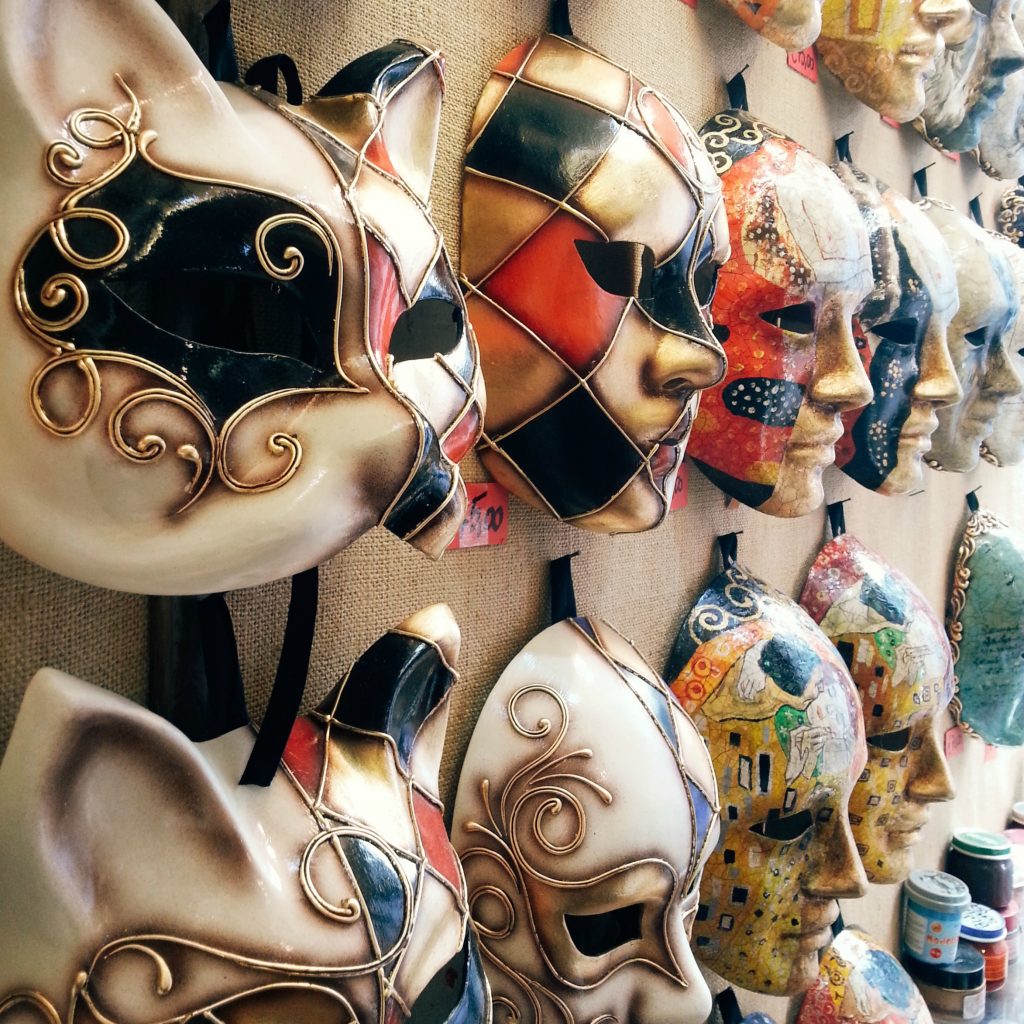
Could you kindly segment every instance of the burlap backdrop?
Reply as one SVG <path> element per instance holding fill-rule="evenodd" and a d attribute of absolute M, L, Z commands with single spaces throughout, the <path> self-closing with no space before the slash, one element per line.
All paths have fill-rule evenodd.
<path fill-rule="evenodd" d="M 550 558 L 579 549 L 575 572 L 580 609 L 613 621 L 660 669 L 680 618 L 718 566 L 713 537 L 727 530 L 742 530 L 740 557 L 755 572 L 795 596 L 826 531 L 823 511 L 796 521 L 774 520 L 744 508 L 727 510 L 722 495 L 692 469 L 689 504 L 651 534 L 612 538 L 592 536 L 553 522 L 513 500 L 506 546 L 451 553 L 435 565 L 380 530 L 366 537 L 325 567 L 308 699 L 314 702 L 334 683 L 347 664 L 385 628 L 423 605 L 446 600 L 462 625 L 461 681 L 457 689 L 443 768 L 444 790 L 450 798 L 477 711 L 505 663 L 547 620 L 546 564 Z M 910 193 L 912 170 L 931 161 L 930 192 L 963 208 L 979 192 L 988 221 L 1002 187 L 983 176 L 969 157 L 957 164 L 933 152 L 909 129 L 894 130 L 846 94 L 824 70 L 816 87 L 787 68 L 784 52 L 763 42 L 710 0 L 694 11 L 677 0 L 575 3 L 572 12 L 576 33 L 668 95 L 696 126 L 726 102 L 722 81 L 745 66 L 752 111 L 830 161 L 833 138 L 853 129 L 853 156 L 861 166 Z M 447 92 L 433 193 L 435 216 L 457 260 L 460 163 L 473 106 L 492 65 L 514 45 L 546 26 L 545 0 L 413 1 L 234 0 L 236 34 L 243 68 L 261 55 L 285 50 L 297 61 L 307 91 L 313 91 L 350 59 L 397 36 L 440 46 L 447 55 Z M 3 549 L 0 553 L 0 596 L 8 623 L 0 693 L 0 740 L 6 741 L 27 678 L 43 663 L 59 667 L 138 699 L 145 693 L 146 617 L 144 599 L 86 587 L 52 576 Z M 963 522 L 963 494 L 981 483 L 983 503 L 1021 526 L 1022 471 L 982 467 L 967 477 L 927 472 L 926 493 L 906 498 L 878 498 L 831 470 L 826 482 L 829 499 L 846 496 L 849 530 L 912 576 L 938 609 L 944 609 L 952 557 Z M 953 804 L 937 808 L 917 859 L 922 866 L 939 864 L 943 842 L 954 825 L 1001 827 L 1008 804 L 1020 794 L 1022 757 L 1016 752 L 999 753 L 987 764 L 981 744 L 971 743 L 953 763 L 960 795 Z M 252 712 L 258 718 L 268 695 L 283 627 L 286 587 L 278 584 L 232 596 Z M 895 944 L 897 889 L 875 886 L 865 899 L 844 903 L 844 916 Z M 782 1001 L 740 993 L 742 1008 L 768 1010 L 783 1024 L 796 1009 Z M 466 475 L 480 480 L 480 468 L 472 459 Z"/>

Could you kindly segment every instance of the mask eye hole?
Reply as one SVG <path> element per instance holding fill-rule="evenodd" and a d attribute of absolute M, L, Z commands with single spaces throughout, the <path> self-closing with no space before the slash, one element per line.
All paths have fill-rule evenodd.
<path fill-rule="evenodd" d="M 651 299 L 653 292 L 654 255 L 650 247 L 641 243 L 620 241 L 600 242 L 577 240 L 574 245 L 589 275 L 602 290 L 615 295 L 640 299 Z"/>
<path fill-rule="evenodd" d="M 565 926 L 574 945 L 585 956 L 598 957 L 628 942 L 638 940 L 641 936 L 641 926 L 644 908 L 642 904 L 636 903 L 600 913 L 584 915 L 564 914 Z"/>
<path fill-rule="evenodd" d="M 785 816 L 770 816 L 766 819 L 751 826 L 750 831 L 758 835 L 781 842 L 792 842 L 804 834 L 815 823 L 810 810 L 803 810 L 794 814 Z"/>
<path fill-rule="evenodd" d="M 917 341 L 917 322 L 910 318 L 903 318 L 880 324 L 870 328 L 871 332 L 884 339 L 902 345 L 914 345 Z"/>
<path fill-rule="evenodd" d="M 710 260 L 705 260 L 695 269 L 693 277 L 695 295 L 698 305 L 705 307 L 710 305 L 716 292 L 720 265 Z"/>
<path fill-rule="evenodd" d="M 762 320 L 789 333 L 800 335 L 808 335 L 813 333 L 815 310 L 814 304 L 809 302 L 766 311 L 760 315 Z"/>
<path fill-rule="evenodd" d="M 900 752 L 906 749 L 910 742 L 911 734 L 910 729 L 906 728 L 895 732 L 875 735 L 867 738 L 867 742 L 872 746 L 878 749 L 890 752 Z"/>
<path fill-rule="evenodd" d="M 432 359 L 438 354 L 448 354 L 456 348 L 463 336 L 464 328 L 462 311 L 458 306 L 447 300 L 435 298 L 422 298 L 399 315 L 393 327 L 388 351 L 396 363 L 407 360 Z"/>
<path fill-rule="evenodd" d="M 986 329 L 983 327 L 965 334 L 965 340 L 971 345 L 975 347 L 980 347 L 986 343 Z"/>

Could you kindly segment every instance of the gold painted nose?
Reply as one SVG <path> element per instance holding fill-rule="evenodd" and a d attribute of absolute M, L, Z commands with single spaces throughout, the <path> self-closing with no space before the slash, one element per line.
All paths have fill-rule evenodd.
<path fill-rule="evenodd" d="M 681 396 L 710 387 L 721 381 L 725 373 L 726 361 L 721 353 L 709 347 L 676 335 L 664 335 L 648 363 L 648 375 L 651 386 L 659 394 L 672 397 Z"/>

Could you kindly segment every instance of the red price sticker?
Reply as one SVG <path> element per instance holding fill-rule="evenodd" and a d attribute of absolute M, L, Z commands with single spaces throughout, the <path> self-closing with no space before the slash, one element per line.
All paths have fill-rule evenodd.
<path fill-rule="evenodd" d="M 698 8 L 697 7 L 697 0 L 681 0 L 684 4 L 694 9 Z"/>
<path fill-rule="evenodd" d="M 673 495 L 669 506 L 671 511 L 686 507 L 688 498 L 688 464 L 683 462 L 680 467 L 675 480 Z"/>
<path fill-rule="evenodd" d="M 955 725 L 946 730 L 944 737 L 944 751 L 947 759 L 951 759 L 961 754 L 964 749 L 964 731 L 958 726 Z"/>
<path fill-rule="evenodd" d="M 943 156 L 952 161 L 958 163 L 960 162 L 960 153 L 948 151 L 944 150 L 940 150 Z"/>
<path fill-rule="evenodd" d="M 987 763 L 997 758 L 998 749 L 996 746 L 989 744 L 985 745 L 984 759 L 984 763 Z"/>
<path fill-rule="evenodd" d="M 787 66 L 813 83 L 818 83 L 818 62 L 815 47 L 811 46 L 803 50 L 787 54 Z"/>
<path fill-rule="evenodd" d="M 450 550 L 500 545 L 506 542 L 508 527 L 508 491 L 498 483 L 467 483 L 468 506 L 466 515 L 457 535 L 448 546 Z"/>
<path fill-rule="evenodd" d="M 892 118 L 885 115 L 880 115 L 880 120 L 885 124 L 892 128 L 897 129 L 900 127 L 899 122 Z"/>

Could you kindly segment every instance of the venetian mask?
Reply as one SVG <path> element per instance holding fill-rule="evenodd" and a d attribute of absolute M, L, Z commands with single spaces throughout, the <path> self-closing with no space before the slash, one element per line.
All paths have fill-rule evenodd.
<path fill-rule="evenodd" d="M 936 721 L 942 717 L 953 695 L 952 657 L 943 627 L 918 589 L 903 574 L 846 533 L 825 544 L 811 568 L 799 601 L 840 652 L 859 691 L 867 740 L 867 765 L 851 796 L 848 815 L 867 878 L 876 884 L 901 882 L 913 867 L 912 849 L 928 819 L 929 803 L 953 799 L 954 793 L 948 766 L 935 734 Z"/>
<path fill-rule="evenodd" d="M 822 31 L 817 43 L 817 49 L 824 63 L 853 95 L 870 107 L 900 122 L 910 121 L 922 112 L 926 102 L 924 79 L 934 70 L 936 56 L 941 52 L 947 40 L 966 38 L 969 32 L 972 9 L 967 0 L 872 0 L 863 4 L 848 0 L 824 0 Z"/>
<path fill-rule="evenodd" d="M 920 204 L 931 221 L 939 229 L 952 254 L 957 277 L 960 305 L 948 332 L 948 346 L 964 395 L 961 403 L 938 410 L 939 425 L 932 437 L 932 451 L 926 458 L 930 465 L 956 472 L 968 472 L 977 465 L 982 441 L 991 433 L 1001 402 L 1021 394 L 1024 386 L 1008 350 L 1020 301 L 1013 271 L 1001 240 L 946 204 L 929 198 Z"/>
<path fill-rule="evenodd" d="M 1007 397 L 1000 403 L 991 432 L 982 443 L 981 454 L 985 460 L 999 466 L 1012 466 L 1024 461 L 1024 392 Z M 1007 356 L 1018 377 L 1024 380 L 1024 316 L 1018 315 L 1007 341 Z M 1018 295 L 1024 295 L 1024 250 L 1009 242 L 1003 248 L 1012 268 Z"/>
<path fill-rule="evenodd" d="M 658 525 L 667 511 L 701 390 L 721 379 L 725 360 L 713 332 L 709 309 L 718 268 L 728 255 L 728 234 L 719 183 L 695 133 L 665 98 L 574 38 L 546 35 L 519 46 L 500 63 L 485 87 L 475 113 L 465 166 L 462 235 L 462 272 L 470 316 L 479 338 L 489 398 L 481 458 L 492 476 L 528 502 L 578 526 L 602 532 L 632 532 Z"/>
<path fill-rule="evenodd" d="M 301 107 L 213 81 L 155 3 L 127 0 L 114 12 L 102 0 L 53 0 L 45 7 L 14 0 L 5 7 L 1 71 L 9 100 L 0 154 L 9 197 L 0 215 L 8 254 L 0 269 L 14 296 L 0 324 L 5 359 L 0 537 L 19 552 L 58 572 L 110 587 L 154 593 L 200 593 L 254 584 L 318 564 L 378 523 L 430 554 L 439 555 L 461 520 L 466 499 L 456 463 L 477 439 L 481 420 L 478 357 L 456 281 L 429 212 L 429 191 L 443 84 L 441 56 L 399 41 L 354 61 Z"/>
<path fill-rule="evenodd" d="M 997 220 L 998 230 L 1014 244 L 1020 247 L 1024 241 L 1024 185 L 1018 184 L 1007 189 L 1001 196 L 997 212 Z"/>
<path fill-rule="evenodd" d="M 749 27 L 771 42 L 789 51 L 799 51 L 811 46 L 817 38 L 821 29 L 821 0 L 769 0 L 765 3 L 757 3 L 750 0 L 721 0 Z"/>
<path fill-rule="evenodd" d="M 960 400 L 961 390 L 947 347 L 947 330 L 959 303 L 953 260 L 940 234 L 914 203 L 849 163 L 839 162 L 832 168 L 855 199 L 868 230 L 875 286 L 858 312 L 855 324 L 858 348 L 874 390 L 873 400 L 863 409 L 843 414 L 845 432 L 836 449 L 836 464 L 861 485 L 886 494 L 907 493 L 921 482 L 923 456 L 938 424 L 934 411 Z"/>
<path fill-rule="evenodd" d="M 447 977 L 447 994 L 431 1021 L 478 1024 L 489 1020 L 486 984 L 468 919 L 462 876 L 443 824 L 436 783 L 460 634 L 449 610 L 441 604 L 413 615 L 374 643 L 315 712 L 295 723 L 280 769 L 267 789 L 236 784 L 254 741 L 248 725 L 197 745 L 152 712 L 49 668 L 40 671 L 28 688 L 0 773 L 0 869 L 6 882 L 0 897 L 0 1008 L 5 1024 L 79 1020 L 192 1022 L 258 1020 L 346 1021 L 375 1024 L 406 1020 L 439 971 Z"/>
<path fill-rule="evenodd" d="M 954 657 L 956 696 L 952 704 L 955 717 L 964 728 L 980 736 L 986 743 L 1007 746 L 1024 746 L 1024 538 L 987 510 L 978 510 L 969 515 L 955 564 L 949 611 L 949 634 Z"/>
<path fill-rule="evenodd" d="M 819 976 L 804 998 L 795 1024 L 932 1024 L 932 1017 L 916 985 L 894 956 L 863 931 L 850 926 L 839 933 L 822 958 Z"/>
<path fill-rule="evenodd" d="M 741 110 L 718 113 L 701 129 L 701 136 L 722 179 L 733 253 L 721 271 L 713 313 L 730 362 L 724 383 L 704 394 L 690 443 L 690 453 L 707 476 L 728 495 L 774 516 L 804 515 L 822 504 L 822 471 L 835 460 L 835 445 L 843 431 L 839 414 L 866 405 L 872 391 L 857 352 L 852 331 L 852 316 L 872 287 L 871 261 L 866 232 L 854 202 L 833 173 L 803 148 Z"/>
<path fill-rule="evenodd" d="M 946 47 L 936 58 L 934 71 L 927 77 L 925 84 L 926 104 L 915 126 L 935 148 L 962 153 L 975 148 L 984 128 L 1007 84 L 1008 76 L 1024 67 L 1024 46 L 1011 17 L 1012 11 L 1018 0 L 994 0 L 988 15 L 972 9 L 970 27 L 966 38 L 955 42 L 946 35 Z"/>
<path fill-rule="evenodd" d="M 485 702 L 465 756 L 454 810 L 452 836 L 466 876 L 471 916 L 480 937 L 497 1020 L 511 1019 L 530 1024 L 629 1021 L 651 1024 L 704 1024 L 712 1001 L 688 947 L 702 867 L 719 834 L 715 775 L 702 740 L 658 676 L 625 639 L 605 623 L 577 617 L 561 621 L 538 634 L 508 665 Z"/>
<path fill-rule="evenodd" d="M 835 648 L 799 606 L 733 563 L 702 594 L 679 630 L 667 673 L 673 692 L 693 719 L 707 743 L 719 783 L 723 830 L 705 871 L 694 930 L 695 952 L 702 962 L 732 983 L 763 994 L 788 995 L 805 990 L 817 975 L 818 951 L 832 942 L 831 926 L 839 914 L 837 898 L 863 895 L 867 886 L 848 821 L 848 799 L 866 761 L 864 734 L 857 692 Z"/>
<path fill-rule="evenodd" d="M 994 101 L 991 114 L 981 122 L 977 147 L 978 162 L 984 172 L 993 177 L 1003 179 L 1017 178 L 1024 174 L 1024 72 L 1009 75 L 1005 80 L 1002 92 Z M 1024 38 L 1024 4 L 1017 0 L 1011 0 L 1012 26 L 1018 38 Z"/>

